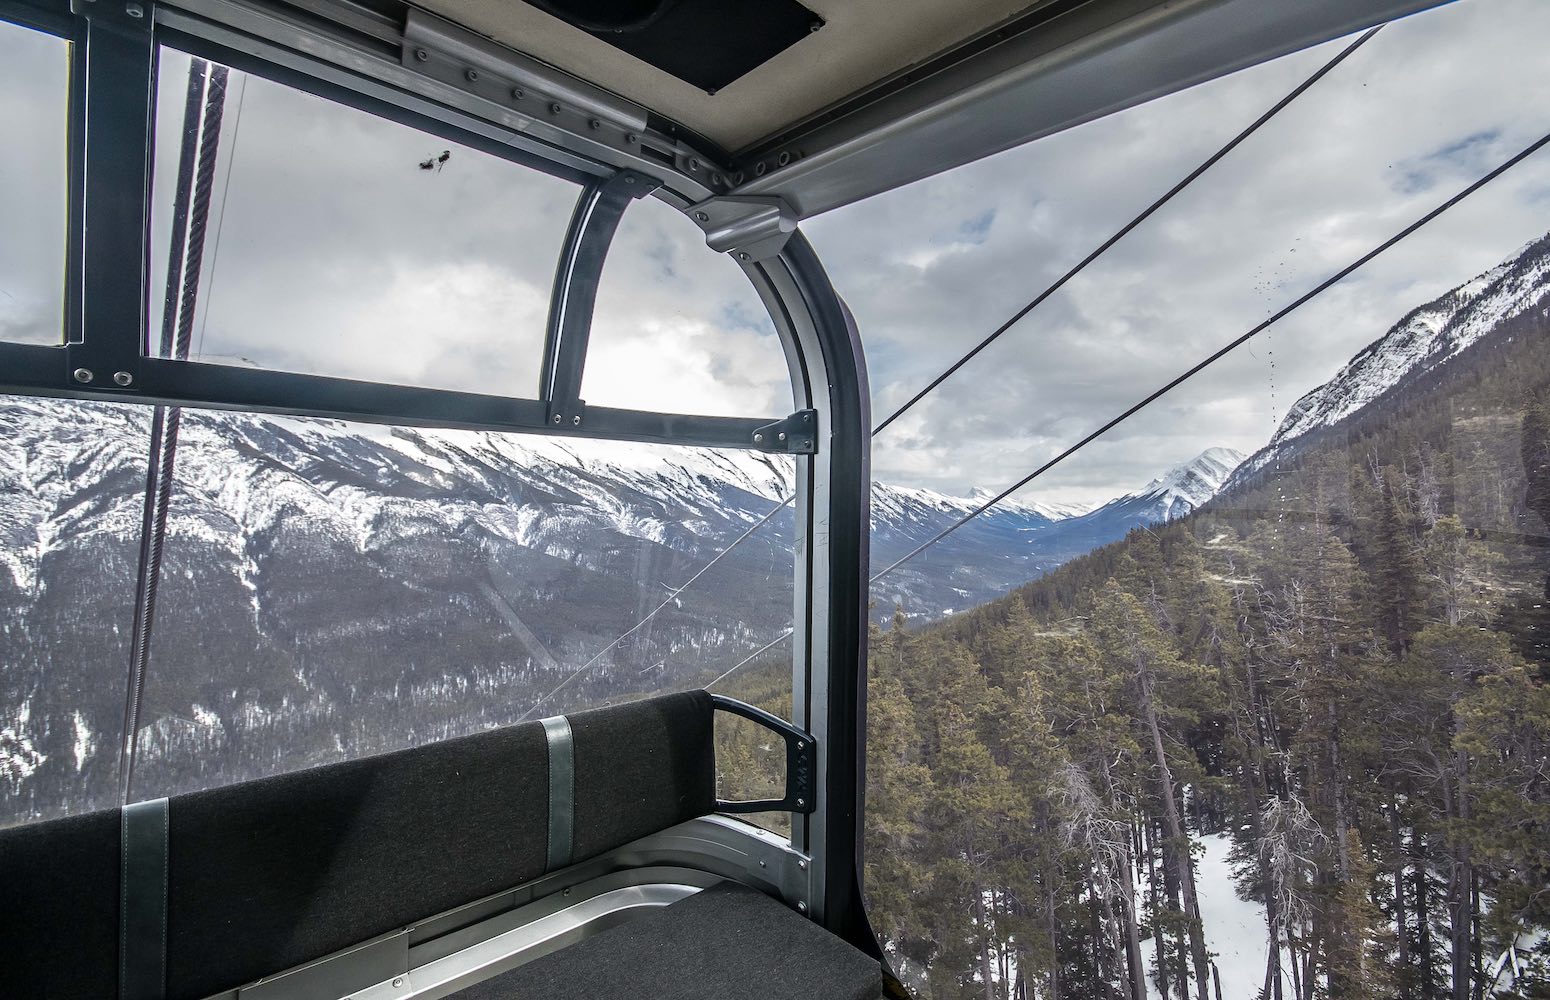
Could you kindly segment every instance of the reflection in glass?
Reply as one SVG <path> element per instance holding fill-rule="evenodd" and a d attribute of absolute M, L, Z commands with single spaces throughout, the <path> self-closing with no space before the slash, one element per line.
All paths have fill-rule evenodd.
<path fill-rule="evenodd" d="M 6 137 L 8 152 L 0 161 L 0 341 L 42 344 L 62 344 L 64 316 L 68 102 L 70 44 L 60 38 L 0 21 L 0 133 Z"/>
<path fill-rule="evenodd" d="M 186 117 L 190 72 L 202 79 L 204 63 L 172 49 L 160 50 L 152 218 L 151 349 L 157 354 L 164 319 L 168 266 L 181 256 L 172 240 L 180 160 L 190 128 L 197 136 L 213 102 L 221 105 L 220 126 L 205 133 L 194 150 L 215 149 L 213 172 L 193 170 L 189 178 L 208 187 L 202 254 L 197 254 L 197 304 L 183 322 L 192 360 L 532 398 L 536 394 L 550 290 L 560 249 L 578 187 L 480 151 L 251 75 L 210 64 L 209 81 L 197 90 L 194 115 Z M 197 233 L 197 211 L 190 209 L 188 233 Z"/>
<path fill-rule="evenodd" d="M 792 462 L 762 456 L 480 433 L 378 427 L 321 420 L 184 410 L 135 775 L 136 795 L 169 794 L 442 739 L 480 729 L 703 685 L 791 624 L 793 560 L 789 526 L 716 567 L 714 585 L 688 593 L 625 642 L 608 646 L 790 489 Z"/>
<path fill-rule="evenodd" d="M 662 202 L 649 198 L 632 204 L 623 216 L 602 272 L 581 395 L 592 404 L 667 412 L 744 416 L 788 413 L 792 407 L 789 369 L 768 313 L 752 284 L 733 260 L 706 247 L 704 235 L 686 216 Z"/>
<path fill-rule="evenodd" d="M 4 396 L 0 398 L 0 827 L 117 805 L 118 764 L 129 662 L 150 413 L 143 407 Z"/>

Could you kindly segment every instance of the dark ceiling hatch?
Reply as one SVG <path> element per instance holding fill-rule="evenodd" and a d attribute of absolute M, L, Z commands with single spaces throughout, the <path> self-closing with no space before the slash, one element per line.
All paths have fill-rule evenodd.
<path fill-rule="evenodd" d="M 795 0 L 529 0 L 535 6 L 649 64 L 707 92 L 715 93 L 823 26 L 823 20 Z"/>

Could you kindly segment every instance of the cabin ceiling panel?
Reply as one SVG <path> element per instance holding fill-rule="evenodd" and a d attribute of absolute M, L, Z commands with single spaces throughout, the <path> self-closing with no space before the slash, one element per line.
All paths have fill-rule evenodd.
<path fill-rule="evenodd" d="M 862 89 L 1044 2 L 1013 0 L 803 0 L 825 25 L 712 95 L 642 61 L 528 3 L 479 0 L 422 0 L 419 6 L 630 99 L 705 136 L 728 150 L 737 150 L 785 128 Z"/>

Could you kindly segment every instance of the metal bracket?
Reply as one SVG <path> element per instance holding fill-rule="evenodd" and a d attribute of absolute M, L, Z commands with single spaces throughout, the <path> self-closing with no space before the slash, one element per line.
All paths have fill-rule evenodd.
<path fill-rule="evenodd" d="M 585 421 L 586 405 L 585 401 L 580 399 L 575 399 L 568 401 L 555 400 L 548 403 L 547 423 L 556 428 L 578 428 L 584 425 Z"/>
<path fill-rule="evenodd" d="M 711 694 L 713 708 L 750 720 L 775 732 L 784 739 L 787 751 L 785 794 L 783 798 L 747 801 L 716 801 L 716 811 L 729 814 L 782 811 L 810 814 L 816 810 L 817 747 L 812 735 L 769 713 L 741 701 L 717 694 Z"/>
<path fill-rule="evenodd" d="M 749 196 L 745 197 L 713 197 L 690 207 L 689 214 L 705 231 L 707 244 L 717 252 L 732 253 L 738 261 L 745 263 L 761 261 L 778 255 L 797 228 L 797 216 L 782 198 L 770 196 Z"/>
<path fill-rule="evenodd" d="M 759 427 L 753 432 L 752 439 L 756 449 L 766 452 L 796 454 L 817 454 L 817 412 L 812 409 L 803 409 L 780 420 Z"/>
<path fill-rule="evenodd" d="M 153 3 L 149 0 L 70 0 L 71 13 L 97 23 L 107 23 L 123 28 L 146 32 L 151 31 Z"/>
<path fill-rule="evenodd" d="M 408 10 L 403 34 L 402 65 L 448 83 L 524 104 L 534 117 L 558 117 L 564 114 L 579 115 L 584 128 L 589 119 L 638 136 L 647 126 L 647 112 L 643 107 L 622 99 L 580 79 L 560 73 L 538 61 L 476 35 L 447 20 L 412 7 Z"/>

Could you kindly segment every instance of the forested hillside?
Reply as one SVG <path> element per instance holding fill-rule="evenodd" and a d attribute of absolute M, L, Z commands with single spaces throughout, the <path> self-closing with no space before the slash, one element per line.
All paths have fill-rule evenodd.
<path fill-rule="evenodd" d="M 926 998 L 1050 998 L 1469 998 L 1550 996 L 1550 445 L 1550 318 L 1538 306 L 1492 325 L 1490 332 L 1342 417 L 1266 454 L 1205 509 L 1095 551 L 994 603 L 924 630 L 876 628 L 870 654 L 867 887 L 875 922 L 902 977 Z M 1202 916 L 1201 894 L 1236 894 L 1260 922 L 1247 943 Z M 1223 990 L 1216 964 L 1228 946 L 1260 955 L 1249 984 Z M 1234 886 L 1203 886 L 1199 867 L 1207 845 L 1230 845 Z"/>

